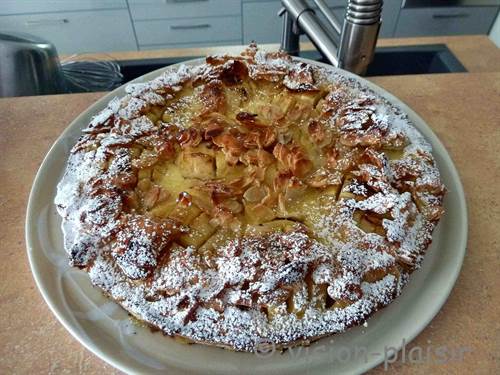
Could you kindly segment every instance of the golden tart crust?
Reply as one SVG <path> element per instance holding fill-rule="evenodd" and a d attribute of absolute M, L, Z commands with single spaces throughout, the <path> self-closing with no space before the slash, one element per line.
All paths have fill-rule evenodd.
<path fill-rule="evenodd" d="M 432 232 L 443 212 L 442 203 L 445 190 L 429 146 L 401 111 L 357 82 L 338 73 L 297 61 L 282 53 L 264 53 L 253 44 L 239 56 L 210 56 L 203 65 L 172 68 L 151 82 L 128 85 L 126 97 L 113 99 L 105 109 L 94 117 L 71 152 L 55 201 L 63 222 L 65 245 L 72 265 L 87 271 L 93 283 L 138 319 L 173 336 L 242 351 L 253 351 L 261 342 L 270 342 L 281 348 L 340 332 L 363 322 L 378 309 L 390 303 L 398 295 L 413 270 L 418 267 L 431 240 Z"/>

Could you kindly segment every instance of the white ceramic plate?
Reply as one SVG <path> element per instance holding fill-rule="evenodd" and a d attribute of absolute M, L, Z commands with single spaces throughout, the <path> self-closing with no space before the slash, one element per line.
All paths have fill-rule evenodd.
<path fill-rule="evenodd" d="M 130 321 L 126 312 L 102 295 L 99 289 L 93 288 L 86 273 L 68 266 L 68 259 L 63 247 L 60 219 L 53 204 L 57 184 L 64 170 L 69 151 L 92 116 L 99 112 L 114 96 L 125 96 L 124 87 L 120 87 L 99 100 L 74 120 L 54 144 L 45 158 L 36 176 L 29 199 L 26 224 L 26 236 L 29 258 L 33 274 L 41 293 L 53 312 L 70 333 L 91 351 L 120 370 L 130 373 L 259 373 L 263 374 L 286 373 L 361 373 L 384 361 L 385 353 L 391 354 L 422 331 L 444 304 L 458 276 L 465 253 L 467 230 L 467 213 L 463 189 L 457 172 L 443 145 L 420 117 L 402 102 L 382 89 L 359 77 L 342 72 L 360 81 L 405 111 L 413 123 L 431 144 L 445 184 L 449 191 L 445 200 L 446 213 L 434 233 L 433 240 L 420 270 L 415 271 L 400 297 L 369 320 L 367 327 L 355 327 L 342 334 L 320 340 L 309 347 L 289 350 L 283 354 L 270 352 L 257 354 L 240 353 L 199 345 L 185 345 L 163 335 L 135 325 Z M 134 82 L 148 81 L 161 74 L 166 69 L 160 69 L 135 80 Z M 313 61 L 303 60 L 309 63 L 334 68 Z M 198 64 L 203 60 L 192 60 L 186 64 Z"/>

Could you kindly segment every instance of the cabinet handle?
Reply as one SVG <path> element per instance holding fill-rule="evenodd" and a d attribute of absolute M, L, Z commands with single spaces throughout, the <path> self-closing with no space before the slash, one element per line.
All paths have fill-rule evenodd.
<path fill-rule="evenodd" d="M 469 14 L 467 13 L 458 13 L 454 14 L 434 14 L 432 17 L 435 19 L 444 19 L 461 18 L 465 18 L 469 17 Z"/>
<path fill-rule="evenodd" d="M 212 26 L 209 24 L 197 24 L 193 25 L 171 25 L 170 28 L 172 30 L 178 30 L 197 29 L 204 29 L 209 28 Z"/>
<path fill-rule="evenodd" d="M 69 20 L 67 19 L 47 19 L 45 20 L 29 20 L 24 23 L 28 26 L 46 25 L 50 25 L 63 24 L 69 23 Z"/>
<path fill-rule="evenodd" d="M 165 0 L 165 3 L 187 3 L 202 2 L 209 1 L 207 0 Z"/>

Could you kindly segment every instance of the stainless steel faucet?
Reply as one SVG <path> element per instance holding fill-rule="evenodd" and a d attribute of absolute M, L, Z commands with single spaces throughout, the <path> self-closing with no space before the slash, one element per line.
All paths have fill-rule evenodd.
<path fill-rule="evenodd" d="M 333 65 L 360 75 L 365 74 L 369 64 L 373 59 L 375 47 L 381 23 L 382 0 L 348 0 L 347 8 L 343 25 L 341 23 L 323 0 L 311 0 L 316 4 L 317 9 L 311 8 L 305 0 L 281 0 L 283 7 L 279 15 L 283 17 L 283 30 L 281 44 L 281 48 L 292 55 L 297 55 L 300 51 L 299 38 L 301 33 L 305 33 L 313 43 Z M 328 27 L 317 17 L 317 11 L 322 12 L 328 23 Z"/>

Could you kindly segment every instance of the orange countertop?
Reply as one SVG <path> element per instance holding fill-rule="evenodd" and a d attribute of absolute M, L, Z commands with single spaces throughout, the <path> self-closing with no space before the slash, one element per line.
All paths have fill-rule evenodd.
<path fill-rule="evenodd" d="M 484 37 L 465 37 L 461 47 L 458 39 L 453 38 L 449 45 L 468 69 L 468 73 L 410 76 L 375 77 L 369 79 L 391 92 L 412 107 L 430 126 L 446 146 L 460 174 L 466 194 L 469 213 L 469 236 L 467 253 L 461 274 L 446 304 L 425 330 L 407 346 L 407 351 L 416 346 L 423 348 L 445 345 L 454 348 L 464 347 L 470 349 L 462 359 L 439 364 L 434 361 L 416 364 L 404 363 L 400 360 L 390 366 L 387 373 L 424 374 L 470 373 L 487 374 L 500 372 L 500 275 L 498 268 L 500 261 L 500 232 L 497 227 L 500 220 L 500 203 L 498 192 L 500 177 L 500 52 Z M 2 178 L 0 185 L 0 275 L 0 373 L 77 373 L 94 374 L 118 372 L 89 352 L 68 333 L 52 314 L 35 286 L 29 267 L 24 239 L 24 223 L 28 195 L 36 172 L 49 147 L 68 124 L 81 112 L 103 95 L 103 93 L 78 94 L 0 99 L 0 174 Z M 482 53 L 473 58 L 474 45 L 482 45 Z M 370 372 L 376 374 L 386 373 L 382 365 Z M 461 59 L 459 49 L 465 58 Z"/>

